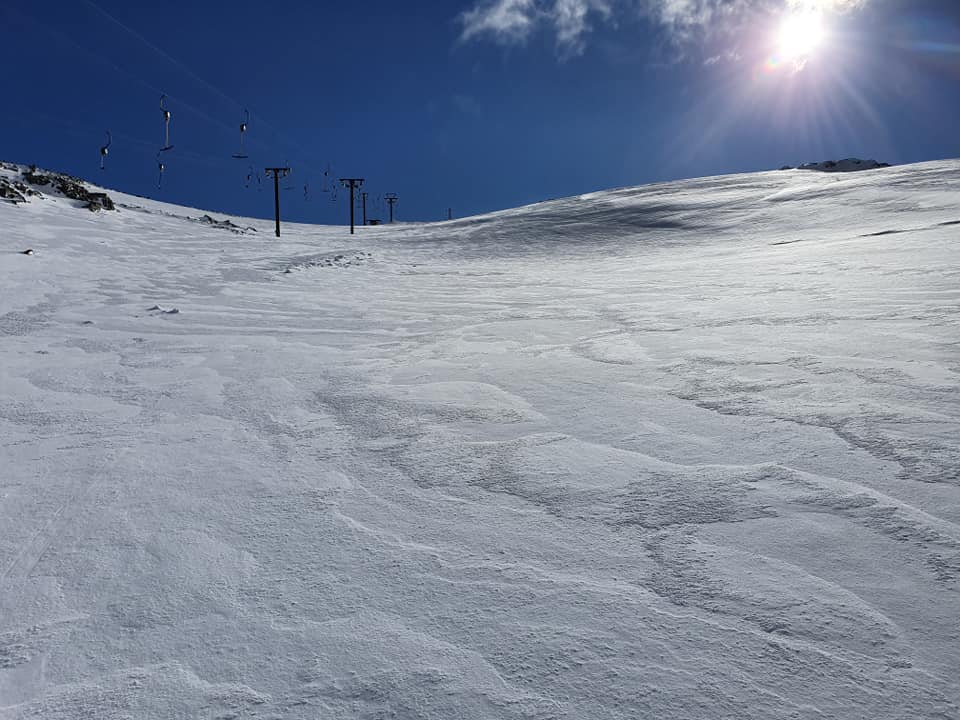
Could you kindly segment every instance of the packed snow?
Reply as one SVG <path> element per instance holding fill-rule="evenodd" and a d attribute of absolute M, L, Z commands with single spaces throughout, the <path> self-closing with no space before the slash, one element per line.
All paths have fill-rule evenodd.
<path fill-rule="evenodd" d="M 458 221 L 357 229 L 287 224 L 278 240 L 269 221 L 229 217 L 106 191 L 118 209 L 93 211 L 42 186 L 23 193 L 18 167 L 0 173 L 23 200 L 0 203 L 0 720 L 230 718 L 606 719 L 959 718 L 960 703 L 960 161 L 949 161 L 844 175 L 789 171 L 711 178 L 591 194 Z"/>

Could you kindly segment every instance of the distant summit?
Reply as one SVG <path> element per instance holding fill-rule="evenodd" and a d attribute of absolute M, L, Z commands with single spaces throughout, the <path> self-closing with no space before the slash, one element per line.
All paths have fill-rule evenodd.
<path fill-rule="evenodd" d="M 829 160 L 817 163 L 809 163 L 803 164 L 796 168 L 789 166 L 785 166 L 780 169 L 784 170 L 792 169 L 811 170 L 825 172 L 851 172 L 890 167 L 890 164 L 879 162 L 875 160 L 864 160 L 856 158 L 850 158 L 837 161 Z"/>

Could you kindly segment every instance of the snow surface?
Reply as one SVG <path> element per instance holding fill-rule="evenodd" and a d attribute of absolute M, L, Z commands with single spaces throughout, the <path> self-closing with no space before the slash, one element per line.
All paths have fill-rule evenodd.
<path fill-rule="evenodd" d="M 792 171 L 721 177 L 592 194 L 460 221 L 359 229 L 286 225 L 279 241 L 266 221 L 216 216 L 110 192 L 120 210 L 94 213 L 49 195 L 0 210 L 0 720 L 31 718 L 530 718 L 960 718 L 960 161 L 837 175 Z"/>

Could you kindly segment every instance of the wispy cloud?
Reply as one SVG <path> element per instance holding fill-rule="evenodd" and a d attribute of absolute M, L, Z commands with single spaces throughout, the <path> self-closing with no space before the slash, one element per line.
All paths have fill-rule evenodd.
<path fill-rule="evenodd" d="M 681 44 L 709 34 L 722 34 L 752 15 L 792 11 L 844 12 L 863 5 L 869 0 L 477 0 L 476 5 L 459 16 L 462 27 L 461 39 L 466 41 L 485 37 L 501 44 L 522 44 L 537 30 L 546 29 L 554 35 L 559 50 L 564 54 L 578 54 L 584 50 L 587 37 L 596 23 L 612 23 L 622 19 L 644 19 L 661 27 L 673 41 Z"/>
<path fill-rule="evenodd" d="M 556 31 L 558 45 L 573 52 L 582 52 L 582 39 L 589 30 L 589 19 L 591 15 L 596 15 L 603 20 L 608 20 L 613 14 L 613 0 L 556 0 L 547 16 Z"/>
<path fill-rule="evenodd" d="M 590 31 L 592 15 L 601 20 L 609 20 L 612 16 L 616 5 L 622 4 L 624 0 L 479 0 L 475 6 L 461 15 L 462 31 L 461 40 L 469 40 L 484 36 L 502 44 L 522 44 L 538 27 L 547 26 L 555 33 L 558 47 L 565 52 L 581 52 L 583 37 Z"/>
<path fill-rule="evenodd" d="M 460 16 L 463 26 L 462 39 L 467 40 L 482 35 L 489 35 L 498 41 L 508 43 L 525 41 L 537 21 L 538 10 L 533 0 L 496 0 L 491 3 L 482 3 Z"/>

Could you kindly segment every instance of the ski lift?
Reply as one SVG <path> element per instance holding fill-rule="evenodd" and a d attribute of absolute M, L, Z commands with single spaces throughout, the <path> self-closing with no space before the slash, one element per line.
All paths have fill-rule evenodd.
<path fill-rule="evenodd" d="M 321 185 L 321 193 L 331 193 L 330 175 L 331 171 L 330 164 L 329 161 L 323 174 Z"/>
<path fill-rule="evenodd" d="M 162 187 L 162 182 L 165 166 L 161 159 L 162 153 L 167 152 L 173 149 L 173 145 L 169 142 L 169 130 L 170 120 L 172 116 L 171 112 L 165 107 L 166 95 L 162 93 L 160 101 L 160 107 L 162 111 L 164 122 L 164 146 L 158 151 L 156 156 L 158 167 L 158 189 Z"/>
<path fill-rule="evenodd" d="M 249 112 L 245 107 L 244 111 L 246 120 L 240 124 L 240 141 L 239 152 L 231 157 L 238 159 L 246 159 L 249 157 L 244 150 L 244 136 L 248 128 L 249 118 Z"/>
<path fill-rule="evenodd" d="M 100 167 L 101 170 L 105 170 L 105 160 L 108 154 L 109 148 L 112 143 L 112 136 L 110 130 L 106 131 L 107 137 L 107 143 L 103 146 L 100 149 L 101 160 Z"/>
<path fill-rule="evenodd" d="M 248 174 L 246 175 L 245 188 L 250 188 L 253 183 L 253 179 L 255 178 L 258 192 L 262 190 L 261 183 L 262 185 L 262 179 L 260 174 L 255 169 L 253 165 L 248 165 Z"/>
<path fill-rule="evenodd" d="M 165 142 L 160 152 L 171 150 L 174 146 L 170 144 L 169 137 L 169 129 L 170 121 L 172 116 L 170 111 L 165 107 L 166 95 L 162 94 L 160 102 L 160 107 L 162 111 L 164 120 Z"/>

